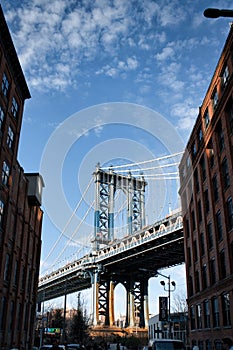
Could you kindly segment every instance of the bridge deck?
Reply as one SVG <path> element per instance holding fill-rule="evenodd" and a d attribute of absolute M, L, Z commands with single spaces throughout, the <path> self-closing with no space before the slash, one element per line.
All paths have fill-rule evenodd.
<path fill-rule="evenodd" d="M 38 301 L 47 300 L 60 296 L 82 290 L 90 287 L 92 278 L 91 274 L 94 268 L 101 265 L 103 271 L 100 278 L 107 279 L 116 277 L 118 281 L 124 280 L 127 276 L 132 275 L 140 277 L 140 275 L 150 277 L 155 275 L 157 270 L 168 267 L 174 266 L 184 262 L 183 228 L 182 219 L 179 212 L 174 215 L 167 218 L 147 227 L 132 235 L 126 237 L 121 240 L 117 240 L 90 255 L 85 256 L 81 259 L 68 264 L 62 268 L 40 278 L 38 293 Z M 90 272 L 85 274 L 85 271 Z"/>

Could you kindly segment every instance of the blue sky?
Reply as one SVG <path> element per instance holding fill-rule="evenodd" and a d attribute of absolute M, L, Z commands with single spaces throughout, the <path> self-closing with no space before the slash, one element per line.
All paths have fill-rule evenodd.
<path fill-rule="evenodd" d="M 44 199 L 44 213 L 42 260 L 43 265 L 42 272 L 72 259 L 78 250 L 81 255 L 91 236 L 93 209 L 85 220 L 85 228 L 73 236 L 74 232 L 94 198 L 94 187 L 91 187 L 84 204 L 67 230 L 63 230 L 92 176 L 98 161 L 102 165 L 136 163 L 181 151 L 186 143 L 218 60 L 229 30 L 230 19 L 207 19 L 202 15 L 206 7 L 229 8 L 231 1 L 156 0 L 134 1 L 112 0 L 83 1 L 71 0 L 2 0 L 1 2 L 32 97 L 26 102 L 18 158 L 26 172 L 40 171 L 45 180 Z M 169 203 L 174 210 L 178 203 L 173 192 L 177 192 L 178 182 L 148 181 L 148 198 L 163 198 L 162 205 L 147 199 L 147 203 L 154 206 L 147 214 L 147 222 L 151 223 L 168 211 Z M 122 118 L 129 106 L 129 112 L 137 114 L 137 119 L 129 115 Z M 112 111 L 113 106 L 114 114 L 104 114 L 106 109 Z M 149 117 L 143 121 L 144 116 L 148 111 Z"/>

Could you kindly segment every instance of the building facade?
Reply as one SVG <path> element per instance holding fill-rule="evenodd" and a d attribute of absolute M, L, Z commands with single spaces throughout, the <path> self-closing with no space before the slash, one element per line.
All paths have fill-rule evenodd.
<path fill-rule="evenodd" d="M 233 25 L 230 31 L 206 94 L 199 110 L 198 116 L 180 164 L 180 192 L 183 215 L 186 269 L 188 300 L 190 335 L 190 346 L 197 344 L 200 349 L 222 349 L 222 338 L 227 337 L 233 339 Z"/>
<path fill-rule="evenodd" d="M 170 326 L 168 321 L 161 321 L 159 315 L 159 314 L 154 316 L 149 319 L 148 328 L 148 337 L 150 342 L 156 339 L 161 339 L 165 338 L 166 339 L 168 338 L 182 340 L 184 344 L 186 344 L 187 330 L 187 324 L 188 320 L 187 313 L 185 312 L 179 312 L 175 313 L 171 313 L 170 318 Z"/>
<path fill-rule="evenodd" d="M 1 7 L 0 8 L 0 167 L 1 171 L 0 184 L 0 349 L 18 348 L 23 349 L 31 349 L 33 344 L 36 301 L 41 245 L 41 230 L 43 213 L 40 208 L 43 183 L 42 177 L 37 173 L 25 174 L 17 160 L 18 146 L 25 100 L 31 97 L 8 29 Z"/>

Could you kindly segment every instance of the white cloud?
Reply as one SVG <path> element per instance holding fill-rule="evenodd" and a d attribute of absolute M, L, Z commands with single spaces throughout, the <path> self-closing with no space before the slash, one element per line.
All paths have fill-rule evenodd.
<path fill-rule="evenodd" d="M 174 117 L 178 117 L 178 122 L 177 124 L 179 129 L 184 130 L 191 131 L 198 115 L 198 108 L 193 106 L 191 102 L 192 101 L 184 100 L 183 102 L 172 105 L 171 114 Z"/>
<path fill-rule="evenodd" d="M 160 0 L 156 1 L 148 0 L 136 4 L 130 1 L 114 0 L 79 1 L 73 0 L 55 0 L 51 2 L 44 0 L 22 0 L 21 4 L 14 8 L 6 2 L 8 10 L 6 14 L 21 63 L 29 85 L 40 90 L 42 85 L 44 89 L 65 90 L 71 83 L 78 86 L 83 71 L 88 71 L 89 77 L 94 70 L 98 74 L 126 79 L 128 72 L 135 71 L 148 64 L 151 68 L 150 74 L 156 74 L 151 65 L 152 57 L 156 58 L 158 65 L 168 60 L 179 60 L 184 49 L 189 50 L 208 44 L 209 38 L 203 36 L 202 41 L 192 38 L 182 40 L 172 41 L 167 27 L 177 26 L 187 20 L 187 16 L 190 12 L 189 6 L 177 0 Z M 169 72 L 166 76 L 162 71 L 159 78 L 162 85 L 175 89 L 182 88 L 182 82 L 175 73 Z M 218 44 L 217 38 L 215 42 L 213 46 Z"/>
<path fill-rule="evenodd" d="M 155 57 L 157 60 L 158 61 L 164 61 L 168 59 L 168 58 L 172 58 L 174 56 L 174 52 L 173 48 L 166 46 L 168 47 L 163 48 L 162 52 L 155 55 Z"/>
<path fill-rule="evenodd" d="M 162 27 L 170 26 L 172 25 L 176 25 L 182 22 L 186 19 L 187 13 L 184 8 L 184 5 L 179 1 L 165 1 L 163 6 L 159 8 L 158 15 L 159 20 Z"/>
<path fill-rule="evenodd" d="M 158 76 L 158 80 L 161 85 L 168 89 L 167 91 L 171 90 L 176 91 L 181 93 L 182 88 L 183 90 L 184 85 L 184 81 L 180 80 L 178 76 L 179 76 L 180 71 L 181 67 L 181 64 L 175 62 L 171 62 L 173 63 L 167 64 L 161 68 L 161 72 Z"/>

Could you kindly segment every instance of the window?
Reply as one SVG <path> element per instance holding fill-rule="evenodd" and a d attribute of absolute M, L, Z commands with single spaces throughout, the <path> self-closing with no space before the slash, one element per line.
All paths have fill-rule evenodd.
<path fill-rule="evenodd" d="M 210 117 L 209 116 L 208 109 L 207 109 L 204 115 L 204 121 L 205 131 L 207 129 L 210 122 Z"/>
<path fill-rule="evenodd" d="M 212 258 L 210 261 L 210 278 L 211 284 L 215 284 L 216 282 L 216 269 L 215 262 L 215 258 Z"/>
<path fill-rule="evenodd" d="M 7 77 L 5 73 L 3 74 L 2 85 L 2 92 L 5 97 L 7 97 L 9 89 L 9 82 Z"/>
<path fill-rule="evenodd" d="M 212 181 L 213 187 L 213 191 L 214 199 L 215 203 L 217 201 L 219 196 L 218 195 L 218 186 L 217 177 L 216 173 L 213 177 Z"/>
<path fill-rule="evenodd" d="M 230 131 L 233 132 L 233 102 L 232 100 L 230 105 L 229 112 L 229 117 Z"/>
<path fill-rule="evenodd" d="M 186 224 L 185 226 L 186 230 L 186 234 L 188 238 L 190 235 L 189 225 L 189 221 L 187 218 L 185 222 Z"/>
<path fill-rule="evenodd" d="M 190 308 L 190 312 L 191 324 L 191 329 L 195 329 L 195 310 L 193 304 Z"/>
<path fill-rule="evenodd" d="M 212 224 L 210 221 L 207 225 L 207 233 L 208 243 L 208 247 L 209 249 L 213 248 L 213 241 L 212 228 Z"/>
<path fill-rule="evenodd" d="M 204 182 L 206 178 L 206 168 L 205 159 L 203 155 L 200 162 L 200 163 L 202 175 L 202 181 Z"/>
<path fill-rule="evenodd" d="M 205 346 L 206 350 L 212 350 L 212 343 L 208 338 L 205 342 L 206 344 L 206 348 Z"/>
<path fill-rule="evenodd" d="M 199 350 L 204 350 L 204 341 L 199 340 L 198 343 Z"/>
<path fill-rule="evenodd" d="M 0 107 L 0 129 L 2 132 L 3 124 L 5 116 L 4 112 L 1 106 Z"/>
<path fill-rule="evenodd" d="M 194 260 L 196 263 L 198 259 L 197 248 L 197 243 L 195 239 L 193 246 L 193 250 Z"/>
<path fill-rule="evenodd" d="M 23 307 L 21 303 L 19 303 L 18 306 L 18 315 L 17 320 L 18 318 L 17 330 L 20 331 L 21 325 L 21 316 L 23 312 Z"/>
<path fill-rule="evenodd" d="M 201 313 L 202 313 L 201 306 L 199 303 L 196 307 L 197 319 L 197 329 L 201 329 L 202 328 L 202 324 Z"/>
<path fill-rule="evenodd" d="M 231 242 L 230 247 L 230 259 L 232 263 L 233 261 L 233 242 Z"/>
<path fill-rule="evenodd" d="M 217 133 L 218 142 L 219 148 L 219 150 L 221 153 L 224 148 L 224 136 L 221 123 L 219 123 L 216 129 Z"/>
<path fill-rule="evenodd" d="M 14 133 L 11 127 L 9 125 L 7 139 L 7 144 L 8 148 L 12 150 L 13 149 L 14 137 Z"/>
<path fill-rule="evenodd" d="M 227 203 L 227 207 L 228 223 L 228 230 L 232 230 L 233 228 L 233 204 L 232 199 L 233 198 L 229 197 Z"/>
<path fill-rule="evenodd" d="M 18 261 L 15 261 L 14 270 L 14 276 L 13 281 L 14 285 L 17 285 L 18 275 Z"/>
<path fill-rule="evenodd" d="M 222 305 L 223 321 L 223 325 L 226 326 L 231 326 L 230 309 L 230 302 L 229 293 L 226 293 L 222 295 Z"/>
<path fill-rule="evenodd" d="M 209 149 L 209 157 L 210 167 L 213 168 L 214 164 L 214 150 L 213 149 Z"/>
<path fill-rule="evenodd" d="M 191 267 L 191 252 L 190 247 L 188 247 L 187 252 L 187 263 L 188 267 Z"/>
<path fill-rule="evenodd" d="M 189 276 L 188 279 L 188 287 L 189 295 L 192 296 L 193 294 L 193 281 L 192 276 Z"/>
<path fill-rule="evenodd" d="M 229 78 L 229 70 L 227 64 L 224 68 L 222 75 L 222 84 L 224 88 L 227 83 Z"/>
<path fill-rule="evenodd" d="M 4 227 L 3 226 L 4 212 L 4 204 L 0 199 L 0 228 Z"/>
<path fill-rule="evenodd" d="M 207 266 L 205 263 L 202 267 L 202 285 L 203 289 L 207 288 Z"/>
<path fill-rule="evenodd" d="M 4 274 L 4 281 L 8 281 L 9 280 L 10 266 L 10 255 L 8 254 L 7 253 L 5 259 Z"/>
<path fill-rule="evenodd" d="M 222 350 L 223 346 L 222 345 L 222 341 L 220 339 L 216 339 L 214 342 L 214 348 L 217 350 Z"/>
<path fill-rule="evenodd" d="M 15 98 L 13 96 L 12 102 L 11 111 L 15 119 L 16 118 L 17 118 L 19 107 L 19 106 Z"/>
<path fill-rule="evenodd" d="M 228 167 L 228 163 L 226 158 L 224 158 L 223 162 L 222 160 L 221 169 L 221 173 L 222 173 L 224 189 L 227 189 L 230 185 L 230 180 Z"/>
<path fill-rule="evenodd" d="M 198 130 L 198 146 L 200 147 L 201 144 L 203 140 L 203 134 L 201 126 Z"/>
<path fill-rule="evenodd" d="M 182 179 L 185 179 L 186 175 L 186 168 L 184 165 L 181 169 L 181 173 Z"/>
<path fill-rule="evenodd" d="M 200 188 L 198 175 L 197 168 L 194 173 L 194 177 L 195 185 L 196 192 L 199 192 Z"/>
<path fill-rule="evenodd" d="M 205 254 L 205 243 L 204 234 L 202 231 L 201 236 L 201 247 L 200 245 L 201 251 L 201 255 L 204 256 Z"/>
<path fill-rule="evenodd" d="M 199 276 L 199 272 L 197 271 L 195 271 L 195 289 L 196 293 L 200 291 L 200 285 Z"/>
<path fill-rule="evenodd" d="M 22 269 L 21 280 L 21 289 L 24 290 L 25 290 L 26 280 L 26 269 L 24 265 Z"/>
<path fill-rule="evenodd" d="M 192 202 L 193 200 L 193 185 L 192 181 L 189 181 L 187 188 L 188 186 L 188 196 L 189 202 Z"/>
<path fill-rule="evenodd" d="M 212 300 L 212 310 L 213 322 L 213 326 L 214 328 L 219 327 L 219 308 L 218 299 L 217 297 L 213 297 Z"/>
<path fill-rule="evenodd" d="M 217 232 L 217 236 L 219 241 L 223 239 L 223 234 L 222 221 L 220 209 L 216 214 L 216 218 Z"/>
<path fill-rule="evenodd" d="M 215 109 L 218 103 L 218 94 L 217 89 L 215 89 L 212 97 L 213 105 L 213 109 Z"/>
<path fill-rule="evenodd" d="M 11 301 L 10 304 L 10 315 L 9 326 L 10 330 L 13 330 L 14 312 L 15 314 L 15 305 L 14 301 Z"/>
<path fill-rule="evenodd" d="M 188 170 L 191 164 L 191 161 L 189 155 L 186 160 L 186 165 Z"/>
<path fill-rule="evenodd" d="M 6 161 L 3 162 L 2 173 L 2 183 L 6 186 L 8 186 L 9 177 L 10 171 L 10 169 L 7 163 L 6 162 Z"/>
<path fill-rule="evenodd" d="M 197 151 L 195 141 L 192 146 L 192 158 L 195 158 Z"/>
<path fill-rule="evenodd" d="M 204 327 L 206 328 L 210 328 L 210 313 L 209 304 L 209 300 L 205 300 L 204 303 Z"/>
<path fill-rule="evenodd" d="M 0 315 L 0 330 L 3 330 L 4 328 L 4 324 L 7 311 L 7 306 L 6 297 L 3 296 L 1 300 L 1 311 L 2 311 Z"/>
<path fill-rule="evenodd" d="M 200 224 L 202 221 L 202 210 L 201 201 L 199 200 L 197 204 L 198 208 L 198 220 Z"/>
<path fill-rule="evenodd" d="M 204 192 L 204 198 L 205 208 L 205 212 L 208 213 L 210 208 L 209 203 L 208 189 L 207 188 Z"/>
<path fill-rule="evenodd" d="M 225 254 L 224 250 L 222 250 L 219 255 L 220 259 L 220 278 L 222 278 L 222 279 L 226 277 L 226 267 L 225 258 Z"/>
<path fill-rule="evenodd" d="M 192 211 L 192 230 L 194 231 L 196 228 L 196 224 L 195 215 L 194 211 Z"/>

